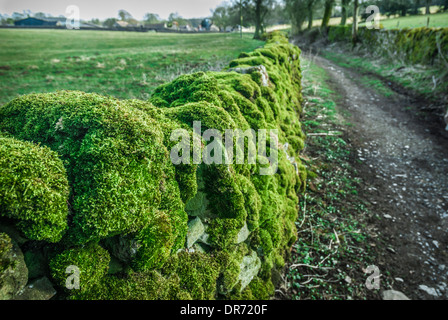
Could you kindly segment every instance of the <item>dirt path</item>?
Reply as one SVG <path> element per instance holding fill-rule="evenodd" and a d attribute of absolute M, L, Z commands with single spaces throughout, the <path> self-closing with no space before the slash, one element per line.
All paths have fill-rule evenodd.
<path fill-rule="evenodd" d="M 418 108 L 410 98 L 398 93 L 392 98 L 387 98 L 362 85 L 360 80 L 361 76 L 352 71 L 338 66 L 318 56 L 311 58 L 328 72 L 333 89 L 341 96 L 338 102 L 340 110 L 350 113 L 346 120 L 354 125 L 348 129 L 350 141 L 358 153 L 353 163 L 364 182 L 363 187 L 359 192 L 371 205 L 370 210 L 373 214 L 370 227 L 373 233 L 378 233 L 380 258 L 377 264 L 382 274 L 389 273 L 393 280 L 392 288 L 401 291 L 411 299 L 448 299 L 448 140 L 441 130 L 429 130 L 434 124 L 423 123 L 412 111 Z M 384 290 L 391 288 L 380 288 Z"/>

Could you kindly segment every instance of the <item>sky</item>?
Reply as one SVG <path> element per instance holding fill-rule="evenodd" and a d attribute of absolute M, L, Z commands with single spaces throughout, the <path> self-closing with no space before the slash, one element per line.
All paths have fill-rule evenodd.
<path fill-rule="evenodd" d="M 221 0 L 126 0 L 122 1 L 114 0 L 0 0 L 0 13 L 10 15 L 14 12 L 23 12 L 23 10 L 31 10 L 33 13 L 40 12 L 48 13 L 54 16 L 65 15 L 67 7 L 71 5 L 75 5 L 79 8 L 80 20 L 89 20 L 93 18 L 97 18 L 101 20 L 112 17 L 118 18 L 118 11 L 121 9 L 128 11 L 136 20 L 142 20 L 145 13 L 156 13 L 163 19 L 167 19 L 170 13 L 177 13 L 184 18 L 203 18 L 211 15 L 210 10 L 215 8 L 225 1 Z"/>

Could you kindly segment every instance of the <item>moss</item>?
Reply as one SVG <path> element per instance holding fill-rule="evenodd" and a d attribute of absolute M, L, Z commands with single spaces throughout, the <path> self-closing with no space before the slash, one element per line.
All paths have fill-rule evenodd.
<path fill-rule="evenodd" d="M 295 221 L 297 217 L 298 194 L 304 190 L 306 173 L 298 157 L 305 144 L 299 116 L 302 111 L 300 50 L 279 33 L 266 34 L 267 43 L 264 47 L 241 55 L 222 72 L 201 72 L 183 76 L 156 89 L 149 101 L 121 100 L 78 92 L 62 92 L 24 96 L 14 100 L 0 109 L 0 131 L 19 139 L 41 143 L 56 152 L 64 164 L 71 189 L 69 201 L 71 209 L 69 232 L 60 244 L 64 251 L 51 260 L 52 272 L 56 281 L 63 287 L 66 276 L 64 266 L 66 262 L 83 267 L 83 276 L 91 275 L 83 290 L 69 292 L 72 299 L 199 299 L 230 298 L 263 299 L 273 294 L 271 277 L 272 269 L 281 267 L 296 236 Z M 183 137 L 193 139 L 193 121 L 201 121 L 201 134 L 210 128 L 223 132 L 227 129 L 276 129 L 279 137 L 267 138 L 267 155 L 272 154 L 271 143 L 279 148 L 278 170 L 275 175 L 263 176 L 258 173 L 266 164 L 249 164 L 246 156 L 243 163 L 216 164 L 208 165 L 187 164 L 173 165 L 169 151 L 179 142 L 170 140 L 174 129 L 183 129 Z M 207 242 L 207 250 L 192 252 L 185 248 L 188 214 L 194 216 L 199 209 L 208 237 L 199 240 Z M 249 282 L 255 272 L 259 272 L 248 286 L 240 280 L 241 262 L 249 253 L 257 263 L 245 281 Z M 103 244 L 124 265 L 122 269 L 106 275 L 109 254 L 102 247 Z M 257 71 L 244 74 L 245 67 L 264 65 L 269 77 L 269 82 L 262 81 L 262 74 Z M 208 142 L 202 139 L 200 149 L 205 151 Z M 118 241 L 118 248 L 109 245 Z"/>
<path fill-rule="evenodd" d="M 92 288 L 100 284 L 103 277 L 107 274 L 110 258 L 108 252 L 97 244 L 90 244 L 84 247 L 68 249 L 58 254 L 51 259 L 49 265 L 52 276 L 58 286 L 70 293 L 70 290 L 66 288 L 66 284 L 67 278 L 72 275 L 66 272 L 68 267 L 73 266 L 77 267 L 79 271 L 79 289 L 72 289 L 72 293 L 83 292 L 87 292 Z"/>
<path fill-rule="evenodd" d="M 44 240 L 50 242 L 59 242 L 67 228 L 67 219 L 68 209 L 67 204 L 69 189 L 64 166 L 56 153 L 44 146 L 37 146 L 32 143 L 9 138 L 0 137 L 0 169 L 1 173 L 0 180 L 0 215 L 14 220 L 18 228 L 30 240 Z"/>
<path fill-rule="evenodd" d="M 152 270 L 147 272 L 132 273 L 123 277 L 115 276 L 108 276 L 103 278 L 100 283 L 88 291 L 77 292 L 70 298 L 85 300 L 192 300 L 191 295 L 180 286 L 180 279 L 175 275 L 166 280 L 159 272 Z"/>
<path fill-rule="evenodd" d="M 403 60 L 413 64 L 443 64 L 443 59 L 440 54 L 436 44 L 439 43 L 443 52 L 447 52 L 448 46 L 448 28 L 432 28 L 420 27 L 422 28 L 381 30 L 362 28 L 359 29 L 359 37 L 362 41 L 362 46 L 367 47 L 384 56 L 389 57 L 391 51 Z M 333 42 L 336 41 L 351 41 L 351 31 L 348 26 L 329 26 L 328 39 Z"/>
<path fill-rule="evenodd" d="M 180 253 L 171 257 L 162 270 L 163 275 L 168 278 L 177 275 L 180 281 L 180 287 L 185 289 L 191 296 L 195 300 L 207 300 L 214 299 L 216 294 L 216 282 L 219 275 L 219 266 L 213 258 L 205 254 L 199 253 L 180 252 Z"/>
<path fill-rule="evenodd" d="M 230 251 L 221 251 L 217 252 L 215 256 L 215 260 L 220 267 L 220 274 L 217 283 L 218 293 L 224 297 L 230 298 L 234 295 L 236 291 L 241 291 L 239 285 L 239 276 L 241 271 L 240 267 L 243 257 L 249 253 L 248 247 L 244 244 L 240 244 L 234 248 Z"/>
<path fill-rule="evenodd" d="M 264 281 L 259 278 L 260 277 L 256 277 L 250 282 L 249 287 L 251 291 L 253 296 L 254 296 L 259 300 L 269 300 L 271 296 L 275 295 L 274 294 L 275 288 L 272 283 L 271 281 Z"/>
<path fill-rule="evenodd" d="M 74 227 L 69 230 L 71 242 L 80 243 L 138 230 L 148 224 L 152 214 L 158 209 L 161 199 L 159 186 L 164 164 L 169 163 L 169 154 L 163 143 L 163 135 L 157 123 L 145 113 L 129 106 L 127 102 L 92 94 L 62 91 L 54 93 L 23 96 L 14 100 L 0 109 L 0 128 L 20 139 L 36 141 L 46 145 L 58 153 L 66 168 L 71 190 L 71 203 L 74 213 L 73 219 Z"/>
<path fill-rule="evenodd" d="M 4 276 L 5 271 L 10 268 L 14 266 L 14 262 L 8 257 L 9 252 L 12 250 L 13 246 L 11 238 L 5 233 L 0 233 L 0 285 L 2 284 Z"/>

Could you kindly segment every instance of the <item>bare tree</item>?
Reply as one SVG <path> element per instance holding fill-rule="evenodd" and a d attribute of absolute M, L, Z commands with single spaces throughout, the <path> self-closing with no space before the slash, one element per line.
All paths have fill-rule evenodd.
<path fill-rule="evenodd" d="M 260 39 L 262 34 L 264 33 L 264 22 L 267 15 L 275 0 L 250 0 L 253 2 L 254 8 L 254 16 L 255 30 L 254 39 Z"/>
<path fill-rule="evenodd" d="M 425 5 L 426 3 L 426 15 L 429 15 L 430 13 L 430 6 L 432 1 L 430 0 L 426 0 Z"/>
<path fill-rule="evenodd" d="M 353 11 L 353 23 L 352 28 L 353 26 L 352 33 L 352 40 L 355 45 L 358 41 L 358 24 L 359 6 L 359 0 L 354 0 Z"/>
<path fill-rule="evenodd" d="M 335 0 L 325 0 L 324 15 L 322 19 L 322 23 L 321 28 L 327 28 L 333 11 L 334 3 L 335 5 Z"/>
<path fill-rule="evenodd" d="M 346 25 L 348 14 L 348 8 L 351 1 L 352 0 L 341 0 L 341 21 L 340 25 L 342 25 L 342 26 Z"/>

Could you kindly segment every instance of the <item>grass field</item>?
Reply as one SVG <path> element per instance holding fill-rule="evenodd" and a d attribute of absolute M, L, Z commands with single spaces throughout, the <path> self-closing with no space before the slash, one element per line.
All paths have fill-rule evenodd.
<path fill-rule="evenodd" d="M 48 92 L 65 89 L 99 93 L 125 99 L 132 98 L 147 99 L 155 87 L 185 73 L 209 70 L 220 70 L 243 51 L 251 51 L 264 43 L 252 39 L 252 34 L 244 34 L 242 40 L 238 34 L 171 34 L 99 31 L 0 29 L 0 38 L 2 46 L 0 53 L 0 104 L 4 104 L 19 95 L 35 92 Z"/>
<path fill-rule="evenodd" d="M 382 18 L 380 23 L 383 25 L 385 29 L 407 28 L 411 28 L 426 27 L 427 23 L 428 16 L 424 15 L 417 15 L 415 16 L 410 16 L 394 18 L 389 19 L 385 18 Z M 429 27 L 434 28 L 448 27 L 448 11 L 443 13 L 438 13 L 430 15 Z M 360 26 L 364 25 L 362 22 Z"/>
<path fill-rule="evenodd" d="M 423 14 L 419 15 L 402 17 L 393 17 L 389 18 L 386 16 L 381 16 L 381 23 L 385 29 L 406 28 L 410 28 L 427 27 L 427 16 Z M 431 11 L 429 27 L 438 28 L 443 28 L 448 27 L 448 12 L 440 13 L 436 13 L 439 7 L 432 7 Z M 335 17 L 330 19 L 329 25 L 339 25 L 341 21 L 341 17 Z M 321 18 L 313 21 L 313 27 L 320 27 L 322 22 Z M 348 18 L 346 23 L 350 24 L 353 22 L 353 18 Z M 360 19 L 360 26 L 364 26 L 366 22 Z M 303 27 L 307 29 L 307 23 L 304 23 Z M 422 11 L 422 7 L 420 11 Z"/>

